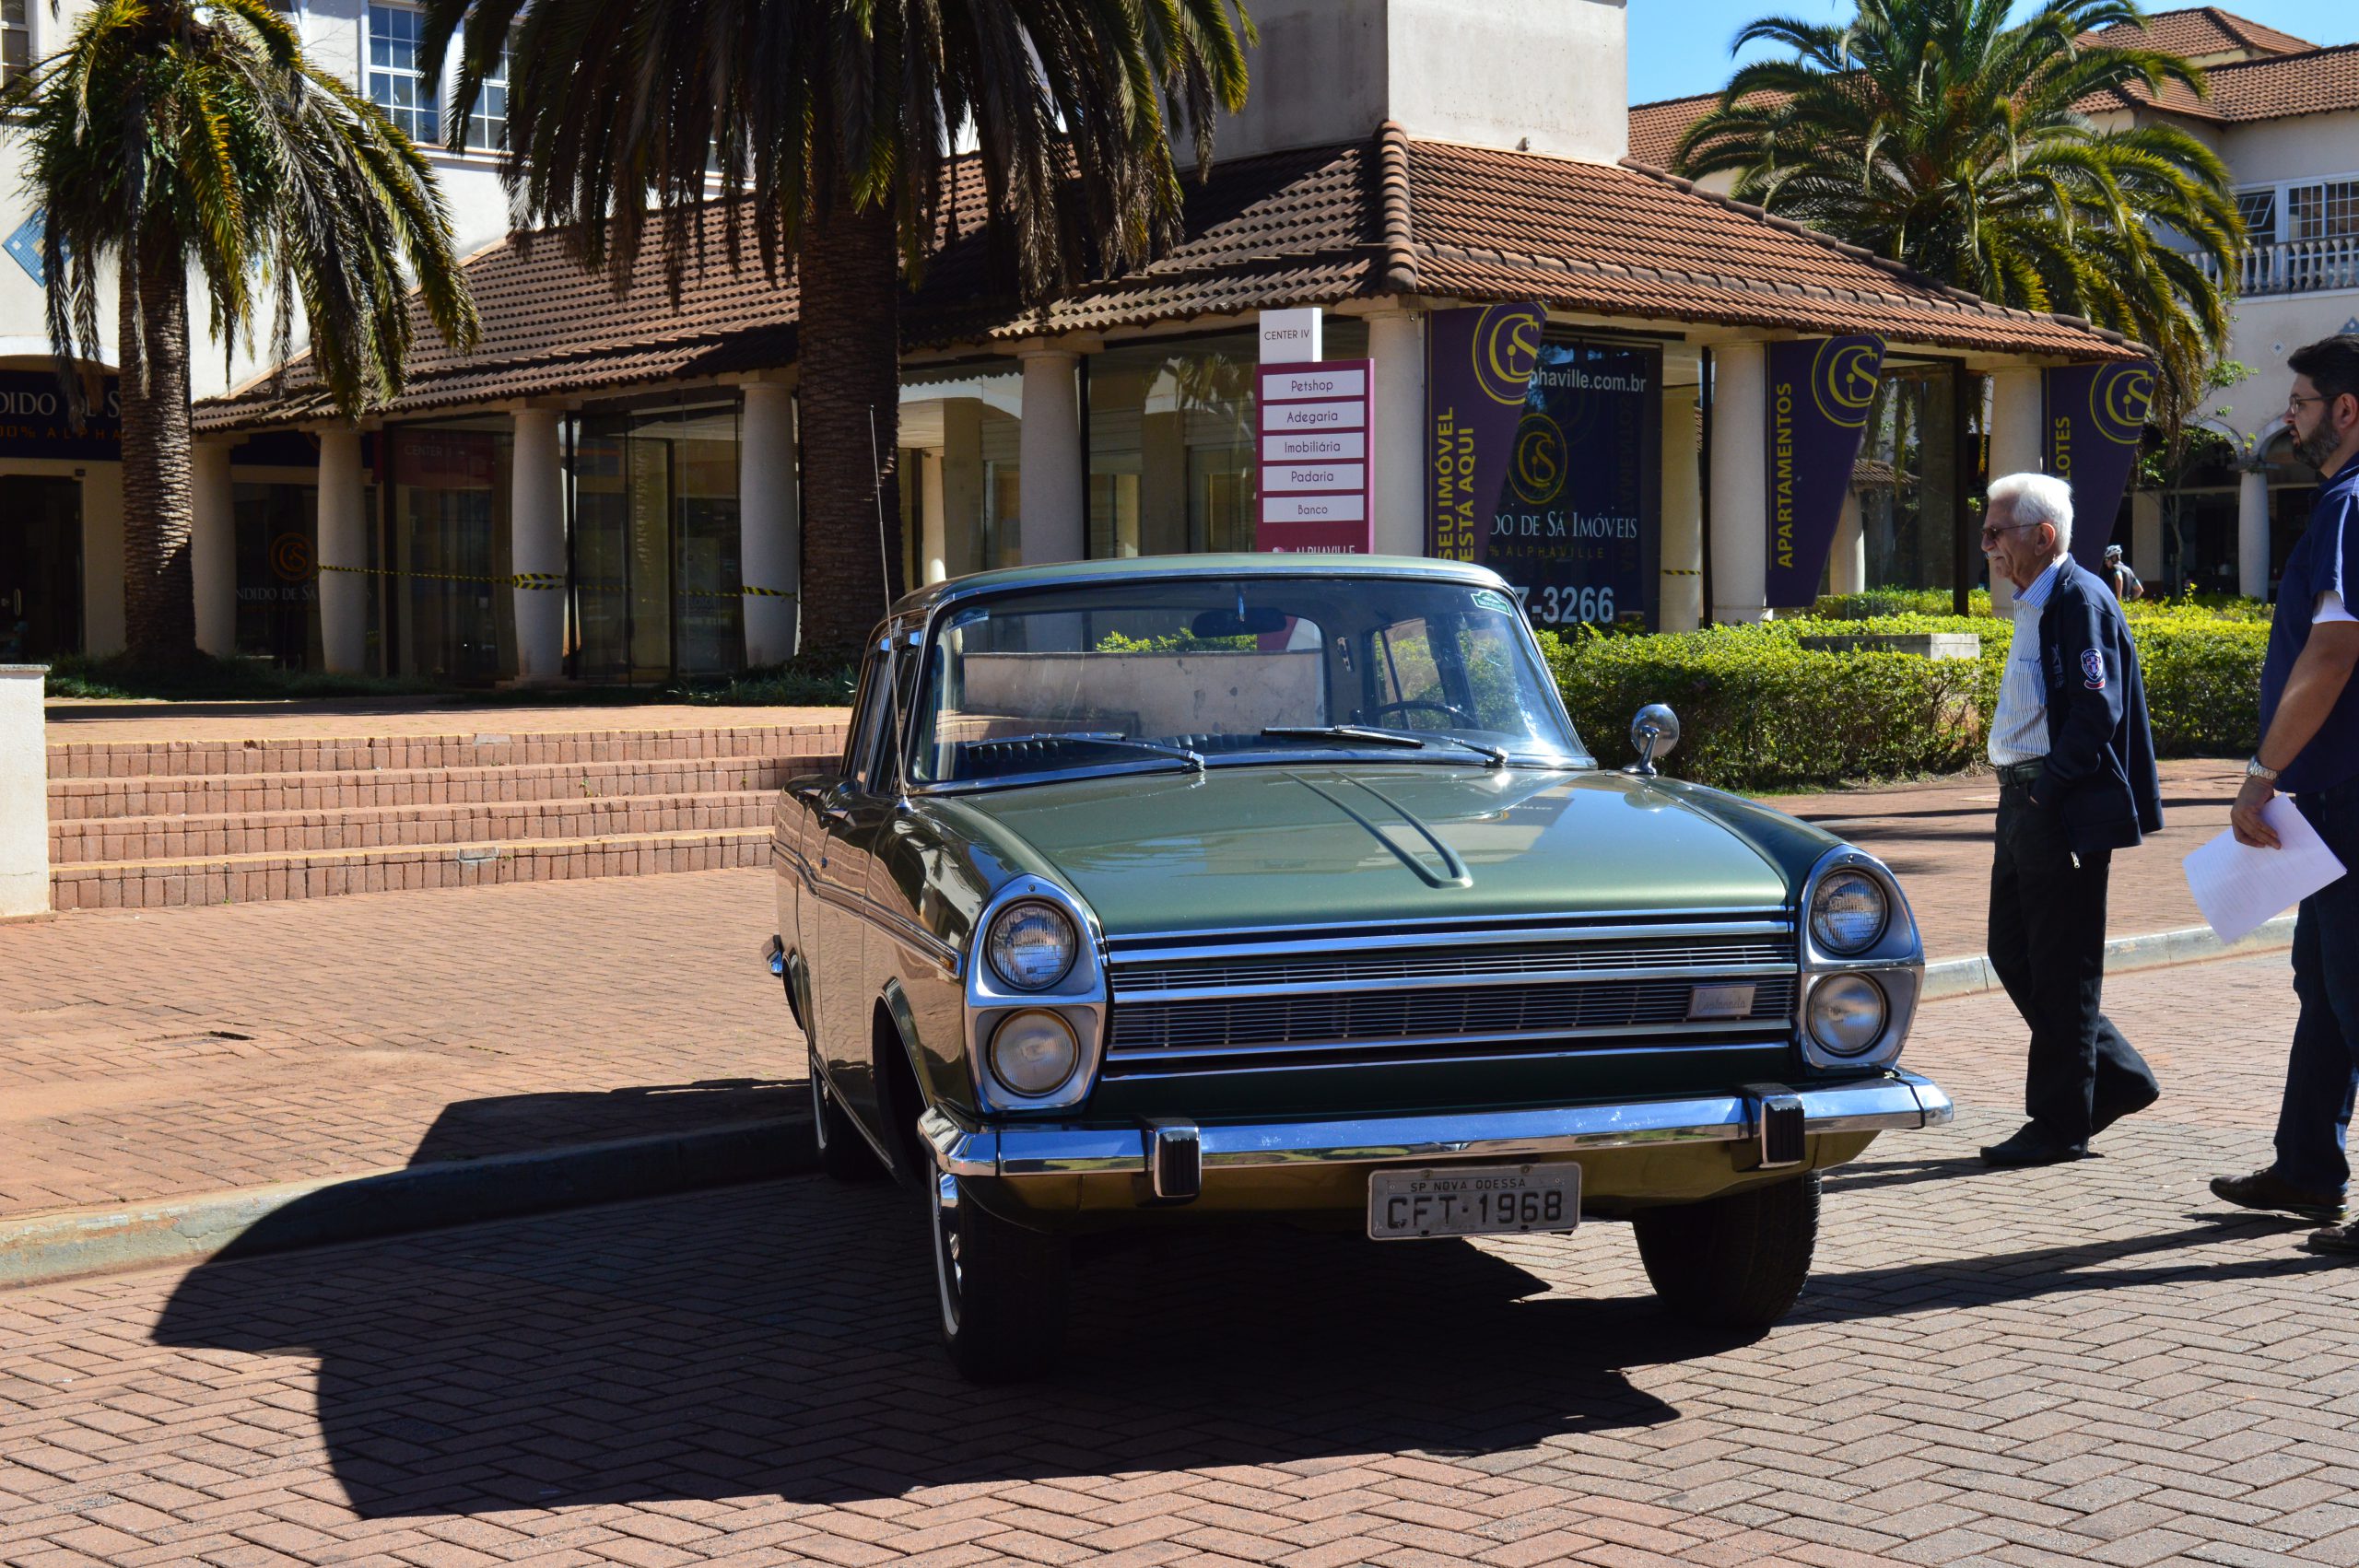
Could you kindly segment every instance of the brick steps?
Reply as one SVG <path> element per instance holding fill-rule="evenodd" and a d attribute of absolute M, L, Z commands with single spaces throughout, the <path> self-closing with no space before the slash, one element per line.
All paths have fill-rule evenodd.
<path fill-rule="evenodd" d="M 49 747 L 50 780 L 142 778 L 659 761 L 833 755 L 841 749 L 840 726 L 724 726 L 690 730 L 616 730 L 514 734 L 498 731 L 444 735 L 230 741 L 72 743 Z"/>
<path fill-rule="evenodd" d="M 825 753 L 773 757 L 693 758 L 619 762 L 275 773 L 223 776 L 59 779 L 53 776 L 47 788 L 52 823 L 120 818 L 417 807 L 556 799 L 586 800 L 775 790 L 787 778 L 837 755 L 830 747 Z"/>
<path fill-rule="evenodd" d="M 71 743 L 48 748 L 52 905 L 60 911 L 214 904 L 767 865 L 774 790 L 840 752 L 840 725 L 721 726 L 709 728 L 376 737 L 337 739 Z M 488 725 L 495 715 L 453 715 L 453 725 Z"/>
<path fill-rule="evenodd" d="M 323 851 L 591 839 L 682 832 L 710 832 L 767 827 L 772 801 L 766 790 L 384 807 L 55 821 L 51 826 L 52 865 L 186 860 L 256 854 L 287 855 Z"/>
<path fill-rule="evenodd" d="M 57 910 L 152 907 L 327 896 L 358 893 L 459 887 L 757 866 L 769 863 L 769 831 L 761 829 L 472 845 L 416 846 L 290 854 L 261 854 L 69 865 L 52 869 L 53 905 Z"/>

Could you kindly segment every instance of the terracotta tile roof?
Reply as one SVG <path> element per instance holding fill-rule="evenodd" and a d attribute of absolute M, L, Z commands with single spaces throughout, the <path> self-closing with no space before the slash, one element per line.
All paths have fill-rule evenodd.
<path fill-rule="evenodd" d="M 2177 115 L 2217 123 L 2253 122 L 2359 109 L 2359 44 L 2349 44 L 2210 66 L 2206 71 L 2208 96 L 2200 99 L 2177 83 L 2169 86 L 2159 99 L 2141 88 L 2093 96 L 2077 106 L 2091 112 L 2110 109 L 2156 107 Z"/>
<path fill-rule="evenodd" d="M 980 233 L 980 190 L 962 187 L 941 248 L 901 314 L 905 348 L 983 347 L 1025 337 L 1238 314 L 1279 304 L 1324 304 L 1384 295 L 1543 300 L 1561 310 L 1665 321 L 1817 332 L 1876 331 L 1903 343 L 2099 358 L 2127 351 L 2076 320 L 1999 310 L 1776 217 L 1699 193 L 1659 171 L 1413 140 L 1391 125 L 1369 141 L 1269 155 L 1221 166 L 1207 185 L 1189 187 L 1185 242 L 1152 265 L 1084 287 L 1040 310 L 1025 310 L 989 287 Z M 476 256 L 466 268 L 487 330 L 473 354 L 453 354 L 421 323 L 407 388 L 390 412 L 407 415 L 538 395 L 601 396 L 629 387 L 786 366 L 794 360 L 797 293 L 791 275 L 773 281 L 752 261 L 734 273 L 719 261 L 687 272 L 677 305 L 668 298 L 651 246 L 621 293 L 577 268 L 557 235 L 542 234 L 528 249 L 511 240 Z M 199 429 L 243 428 L 323 416 L 300 358 L 288 366 L 284 391 L 261 381 L 197 406 Z M 716 256 L 725 214 L 717 203 L 701 218 Z"/>
<path fill-rule="evenodd" d="M 2316 50 L 2315 44 L 2212 6 L 2150 13 L 2142 27 L 2121 23 L 2083 35 L 2084 39 L 2115 47 L 2142 47 L 2195 58 L 2234 53 L 2274 55 Z"/>
<path fill-rule="evenodd" d="M 1634 105 L 1628 110 L 1627 146 L 1630 158 L 1655 168 L 1672 168 L 1677 145 L 1690 125 L 1718 104 L 1719 94 L 1714 92 Z"/>

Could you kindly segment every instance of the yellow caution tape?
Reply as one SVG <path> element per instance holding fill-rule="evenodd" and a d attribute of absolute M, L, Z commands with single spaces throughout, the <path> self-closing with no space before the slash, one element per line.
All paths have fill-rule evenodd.
<path fill-rule="evenodd" d="M 1668 568 L 1660 569 L 1660 575 L 1687 577 L 1699 577 L 1703 574 L 1698 570 Z"/>
<path fill-rule="evenodd" d="M 359 568 L 323 564 L 315 568 L 318 571 L 495 584 L 531 590 L 562 590 L 566 585 L 564 573 L 522 573 L 504 576 Z"/>

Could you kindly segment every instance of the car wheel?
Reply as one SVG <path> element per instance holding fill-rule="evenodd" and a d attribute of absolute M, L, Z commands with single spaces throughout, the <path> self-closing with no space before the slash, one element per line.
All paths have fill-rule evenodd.
<path fill-rule="evenodd" d="M 883 1173 L 874 1154 L 839 1099 L 827 1089 L 815 1048 L 808 1063 L 808 1078 L 816 1141 L 822 1168 L 832 1177 L 842 1182 L 872 1181 Z"/>
<path fill-rule="evenodd" d="M 939 1323 L 945 1348 L 960 1373 L 969 1381 L 983 1384 L 1018 1381 L 1042 1376 L 1054 1365 L 1063 1336 L 1070 1250 L 1063 1239 L 1024 1229 L 988 1213 L 967 1195 L 959 1176 L 943 1172 L 921 1183 L 933 1258 Z"/>
<path fill-rule="evenodd" d="M 1691 1322 L 1722 1328 L 1759 1328 L 1776 1323 L 1790 1309 L 1807 1280 L 1817 1234 L 1821 1194 L 1820 1177 L 1813 1173 L 1697 1203 L 1642 1210 L 1632 1218 L 1641 1258 L 1657 1295 L 1676 1315 Z"/>

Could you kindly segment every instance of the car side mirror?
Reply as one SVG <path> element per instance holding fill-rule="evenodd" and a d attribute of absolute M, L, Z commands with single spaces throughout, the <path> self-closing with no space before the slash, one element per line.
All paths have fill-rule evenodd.
<path fill-rule="evenodd" d="M 1653 762 L 1657 755 L 1668 755 L 1675 747 L 1681 736 L 1680 721 L 1672 709 L 1666 704 L 1653 703 L 1642 707 L 1634 719 L 1631 731 L 1632 744 L 1638 754 L 1637 764 L 1629 770 L 1642 777 L 1653 777 L 1658 773 Z"/>

